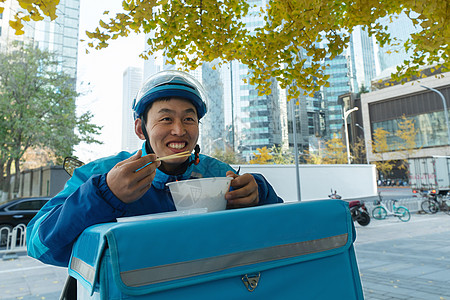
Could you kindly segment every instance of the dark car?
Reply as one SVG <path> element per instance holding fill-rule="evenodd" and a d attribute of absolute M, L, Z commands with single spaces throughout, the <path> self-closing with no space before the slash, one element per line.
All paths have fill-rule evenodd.
<path fill-rule="evenodd" d="M 27 198 L 22 198 L 14 199 L 8 202 L 4 203 L 0 205 L 0 246 L 5 244 L 6 238 L 6 230 L 1 229 L 5 227 L 11 229 L 19 224 L 23 224 L 27 225 L 29 222 L 37 213 L 50 199 L 50 197 L 31 197 Z"/>

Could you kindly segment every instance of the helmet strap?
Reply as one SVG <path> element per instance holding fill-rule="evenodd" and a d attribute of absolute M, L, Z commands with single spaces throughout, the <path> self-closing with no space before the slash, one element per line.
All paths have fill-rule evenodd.
<path fill-rule="evenodd" d="M 149 139 L 145 124 L 145 118 L 143 117 L 141 117 L 141 128 L 143 133 L 146 140 L 145 145 L 147 154 L 151 154 L 154 153 L 154 152 L 150 144 L 150 139 Z"/>
<path fill-rule="evenodd" d="M 200 146 L 197 144 L 194 149 L 194 161 L 193 159 L 190 163 L 190 165 L 195 164 L 193 165 L 198 165 L 200 161 L 199 156 L 200 150 Z"/>

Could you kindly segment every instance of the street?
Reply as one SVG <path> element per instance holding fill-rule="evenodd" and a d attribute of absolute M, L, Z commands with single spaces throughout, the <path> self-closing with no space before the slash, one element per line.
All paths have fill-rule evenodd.
<path fill-rule="evenodd" d="M 410 221 L 405 223 L 391 216 L 384 220 L 372 220 L 368 226 L 363 227 L 355 223 L 357 234 L 355 245 L 356 255 L 360 271 L 365 298 L 369 300 L 406 299 L 419 300 L 450 300 L 450 216 L 443 213 L 432 215 L 413 213 Z M 58 299 L 67 276 L 67 269 L 45 265 L 21 253 L 16 259 L 0 260 L 0 299 Z M 397 193 L 399 198 L 411 191 L 405 189 L 398 191 L 392 189 L 389 193 Z"/>

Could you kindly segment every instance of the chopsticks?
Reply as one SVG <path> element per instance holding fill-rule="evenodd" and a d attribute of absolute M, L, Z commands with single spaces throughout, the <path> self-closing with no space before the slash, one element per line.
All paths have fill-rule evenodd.
<path fill-rule="evenodd" d="M 177 153 L 175 154 L 162 157 L 157 158 L 155 161 L 160 161 L 173 159 L 182 157 L 186 157 L 191 155 L 191 152 L 189 151 L 185 151 L 183 152 Z M 140 171 L 140 170 L 154 162 L 149 162 L 135 171 L 136 172 Z"/>
<path fill-rule="evenodd" d="M 186 157 L 191 155 L 191 152 L 189 151 L 185 151 L 183 152 L 177 153 L 175 154 L 162 157 L 157 158 L 156 161 L 160 161 L 172 159 L 183 157 Z"/>

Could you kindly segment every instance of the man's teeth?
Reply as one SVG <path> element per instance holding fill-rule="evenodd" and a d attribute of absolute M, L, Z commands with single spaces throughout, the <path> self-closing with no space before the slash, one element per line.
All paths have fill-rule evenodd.
<path fill-rule="evenodd" d="M 168 146 L 168 147 L 177 149 L 181 149 L 185 147 L 185 143 L 170 143 Z"/>

